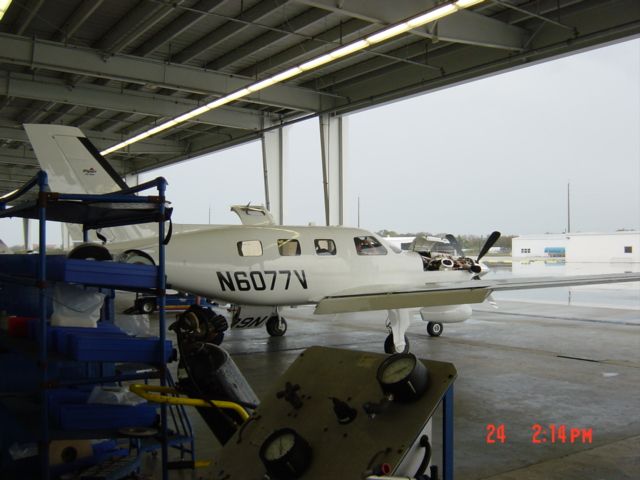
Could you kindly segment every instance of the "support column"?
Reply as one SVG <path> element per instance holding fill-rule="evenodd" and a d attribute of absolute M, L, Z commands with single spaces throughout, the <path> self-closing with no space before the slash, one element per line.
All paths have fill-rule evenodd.
<path fill-rule="evenodd" d="M 136 186 L 139 185 L 139 175 L 136 173 L 132 174 L 127 174 L 124 179 L 125 183 L 130 187 Z"/>
<path fill-rule="evenodd" d="M 283 221 L 284 193 L 284 155 L 286 136 L 283 126 L 282 127 L 262 133 L 262 144 L 264 179 L 266 207 L 272 215 L 276 224 L 282 225 Z"/>
<path fill-rule="evenodd" d="M 319 116 L 320 127 L 324 197 L 326 225 L 344 225 L 344 181 L 343 177 L 344 171 L 344 140 L 346 136 L 346 119 L 340 116 L 336 117 L 325 114 Z"/>

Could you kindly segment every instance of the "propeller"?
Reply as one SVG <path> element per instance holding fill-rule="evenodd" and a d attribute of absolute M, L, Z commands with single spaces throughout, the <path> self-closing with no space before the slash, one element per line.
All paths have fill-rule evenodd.
<path fill-rule="evenodd" d="M 481 249 L 477 258 L 475 262 L 479 262 L 483 256 L 487 255 L 486 254 L 497 241 L 500 237 L 501 233 L 497 231 L 493 231 L 489 236 L 485 243 Z"/>

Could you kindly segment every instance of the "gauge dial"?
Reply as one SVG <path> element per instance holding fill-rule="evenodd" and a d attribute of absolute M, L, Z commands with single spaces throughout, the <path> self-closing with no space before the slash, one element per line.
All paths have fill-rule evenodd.
<path fill-rule="evenodd" d="M 311 462 L 311 457 L 312 451 L 310 446 L 307 441 L 303 438 L 294 430 L 290 428 L 282 428 L 269 435 L 260 448 L 259 456 L 268 473 L 279 480 L 291 480 L 299 478 L 308 468 Z"/>
<path fill-rule="evenodd" d="M 269 442 L 264 450 L 264 459 L 270 461 L 281 459 L 284 456 L 291 451 L 295 444 L 295 435 L 291 432 L 285 432 L 274 438 Z"/>
<path fill-rule="evenodd" d="M 384 393 L 393 396 L 394 401 L 401 402 L 410 402 L 416 400 L 421 397 L 427 389 L 428 385 L 428 372 L 426 366 L 412 354 L 408 353 L 399 353 L 386 358 L 380 365 L 377 372 L 377 379 Z"/>
<path fill-rule="evenodd" d="M 380 380 L 385 384 L 393 384 L 407 377 L 415 367 L 416 360 L 415 357 L 408 356 L 406 357 L 400 358 L 388 365 L 383 371 Z"/>

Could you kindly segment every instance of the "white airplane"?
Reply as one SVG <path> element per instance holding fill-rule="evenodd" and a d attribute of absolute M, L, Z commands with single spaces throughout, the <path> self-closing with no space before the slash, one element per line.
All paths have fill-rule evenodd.
<path fill-rule="evenodd" d="M 274 313 L 278 307 L 315 304 L 315 313 L 324 314 L 384 310 L 388 312 L 387 326 L 390 332 L 385 342 L 386 352 L 409 350 L 406 335 L 412 313 L 418 308 L 436 336 L 441 333 L 443 323 L 467 320 L 471 315 L 471 304 L 484 302 L 492 291 L 634 281 L 640 281 L 640 274 L 617 274 L 546 278 L 520 278 L 487 281 L 480 278 L 488 269 L 477 260 L 441 256 L 433 258 L 417 251 L 401 251 L 373 233 L 360 228 L 275 225 L 265 208 L 235 206 L 233 210 L 240 215 L 244 225 L 192 226 L 175 232 L 166 248 L 167 287 L 239 305 L 244 309 L 261 308 Z M 42 168 L 48 173 L 50 186 L 53 191 L 100 194 L 113 192 L 127 186 L 78 128 L 54 125 L 24 125 Z M 140 227 L 119 228 L 102 234 L 115 240 L 107 245 L 109 250 L 120 253 L 119 260 L 128 262 L 155 261 L 157 241 Z M 268 316 L 266 324 L 270 334 L 283 335 L 286 325 L 279 314 Z M 495 243 L 499 234 L 495 231 L 483 248 L 480 257 Z"/>

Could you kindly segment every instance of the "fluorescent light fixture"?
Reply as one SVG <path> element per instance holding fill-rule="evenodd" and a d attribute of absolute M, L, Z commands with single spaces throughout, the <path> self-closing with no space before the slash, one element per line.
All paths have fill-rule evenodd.
<path fill-rule="evenodd" d="M 438 19 L 445 17 L 462 9 L 481 3 L 486 0 L 458 0 L 438 7 L 432 10 L 390 27 L 384 29 L 374 34 L 346 45 L 277 74 L 221 97 L 205 105 L 201 106 L 163 123 L 109 148 L 101 152 L 102 155 L 107 155 L 139 141 L 219 107 L 284 81 L 300 74 L 364 49 L 369 46 L 399 35 Z M 0 0 L 0 15 L 4 12 L 1 7 L 5 4 L 5 10 L 11 0 Z"/>
<path fill-rule="evenodd" d="M 367 40 L 360 40 L 353 43 L 347 45 L 329 53 L 329 56 L 333 59 L 337 59 L 348 55 L 355 52 L 363 49 L 370 45 Z"/>
<path fill-rule="evenodd" d="M 276 83 L 286 80 L 299 74 L 303 72 L 301 68 L 297 66 L 278 74 L 272 77 Z"/>
<path fill-rule="evenodd" d="M 270 77 L 257 83 L 249 86 L 248 89 L 252 92 L 258 91 L 268 87 L 276 83 L 276 80 L 272 77 Z"/>
<path fill-rule="evenodd" d="M 369 44 L 373 44 L 378 43 L 406 32 L 411 29 L 408 24 L 408 21 L 403 23 L 399 24 L 381 31 L 366 38 L 366 40 Z"/>
<path fill-rule="evenodd" d="M 455 4 L 458 8 L 463 9 L 468 8 L 484 1 L 486 0 L 458 0 Z"/>
<path fill-rule="evenodd" d="M 204 105 L 186 113 L 179 116 L 174 119 L 177 123 L 181 123 L 195 117 L 205 113 L 211 109 L 206 105 Z"/>
<path fill-rule="evenodd" d="M 330 62 L 334 60 L 329 54 L 326 54 L 301 64 L 299 68 L 304 71 L 307 71 L 313 69 Z"/>
<path fill-rule="evenodd" d="M 0 20 L 1 20 L 9 7 L 12 1 L 13 0 L 0 0 Z"/>
<path fill-rule="evenodd" d="M 0 201 L 4 200 L 4 199 L 9 197 L 18 191 L 18 189 L 16 189 L 2 196 L 0 196 Z"/>
<path fill-rule="evenodd" d="M 407 24 L 413 29 L 424 25 L 428 23 L 439 19 L 456 12 L 460 9 L 453 4 L 448 4 L 414 18 L 408 21 Z"/>

